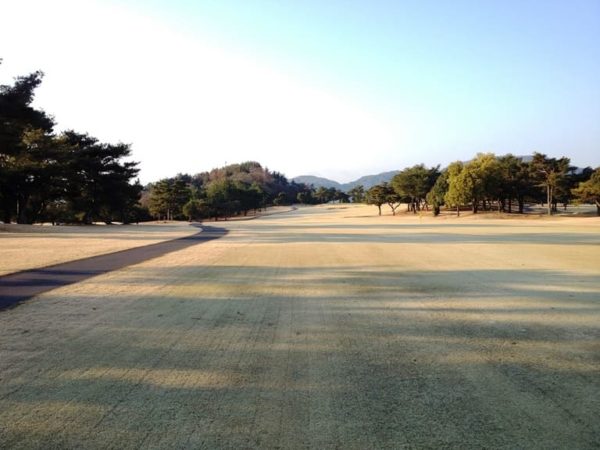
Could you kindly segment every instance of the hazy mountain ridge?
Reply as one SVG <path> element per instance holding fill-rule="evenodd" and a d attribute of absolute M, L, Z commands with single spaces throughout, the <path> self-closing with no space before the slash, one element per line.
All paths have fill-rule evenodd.
<path fill-rule="evenodd" d="M 291 180 L 297 183 L 304 183 L 308 185 L 312 185 L 316 187 L 335 188 L 343 191 L 347 191 L 358 185 L 362 185 L 366 190 L 373 186 L 385 182 L 390 182 L 393 177 L 400 171 L 394 170 L 372 175 L 363 176 L 356 180 L 346 183 L 342 183 L 329 179 L 310 175 L 306 175 L 295 177 Z"/>
<path fill-rule="evenodd" d="M 294 177 L 291 181 L 298 183 L 303 183 L 307 185 L 312 185 L 317 188 L 320 187 L 330 188 L 333 187 L 337 189 L 341 189 L 341 184 L 336 181 L 321 177 L 314 176 L 310 175 L 301 175 L 303 176 Z"/>

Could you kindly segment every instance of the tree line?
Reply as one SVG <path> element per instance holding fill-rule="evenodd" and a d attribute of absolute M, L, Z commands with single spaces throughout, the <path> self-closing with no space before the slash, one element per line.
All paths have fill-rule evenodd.
<path fill-rule="evenodd" d="M 138 172 L 137 163 L 122 161 L 132 153 L 128 144 L 106 144 L 87 134 L 74 131 L 54 132 L 55 123 L 52 117 L 42 110 L 32 107 L 35 89 L 40 85 L 44 73 L 38 72 L 16 78 L 14 84 L 0 86 L 0 219 L 5 223 L 63 222 L 88 224 L 97 221 L 111 222 L 118 221 L 126 223 L 139 218 L 140 211 L 138 201 L 142 186 L 133 180 Z"/>
<path fill-rule="evenodd" d="M 283 174 L 263 168 L 259 162 L 250 161 L 239 164 L 233 164 L 194 175 L 182 174 L 147 185 L 142 195 L 141 203 L 155 219 L 162 220 L 182 219 L 197 220 L 209 218 L 218 219 L 241 215 L 245 216 L 251 211 L 256 212 L 273 205 L 290 205 L 294 203 L 309 204 L 327 203 L 331 201 L 348 202 L 349 195 L 335 188 L 315 188 L 302 183 L 290 182 Z"/>
<path fill-rule="evenodd" d="M 381 216 L 381 206 L 388 205 L 394 215 L 401 204 L 406 204 L 408 211 L 416 212 L 431 209 L 434 215 L 439 215 L 443 206 L 448 210 L 454 210 L 459 216 L 462 209 L 468 208 L 474 213 L 492 210 L 509 213 L 513 212 L 524 213 L 527 203 L 542 204 L 546 206 L 548 215 L 557 212 L 560 205 L 566 209 L 568 204 L 575 202 L 595 204 L 600 216 L 600 168 L 594 169 L 588 167 L 580 169 L 571 165 L 568 157 L 553 158 L 541 153 L 534 153 L 531 158 L 524 158 L 511 155 L 497 156 L 492 153 L 481 153 L 468 162 L 454 162 L 442 171 L 439 166 L 428 168 L 422 164 L 407 168 L 395 175 L 391 182 L 374 186 L 365 192 L 364 201 L 377 207 Z"/>

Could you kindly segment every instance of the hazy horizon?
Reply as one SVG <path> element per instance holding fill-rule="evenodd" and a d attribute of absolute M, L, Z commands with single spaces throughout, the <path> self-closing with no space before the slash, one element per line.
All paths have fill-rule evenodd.
<path fill-rule="evenodd" d="M 303 175 L 319 176 L 345 183 L 367 175 L 399 169 L 419 163 L 444 166 L 453 161 L 469 159 L 479 152 L 522 155 L 538 152 L 571 158 L 573 165 L 598 167 L 600 162 L 600 5 L 597 1 L 508 1 L 484 5 L 466 0 L 443 4 L 434 1 L 306 2 L 233 1 L 221 2 L 114 0 L 25 0 L 6 5 L 2 13 L 0 83 L 11 84 L 13 77 L 41 69 L 46 75 L 34 103 L 56 117 L 57 130 L 72 128 L 110 142 L 132 143 L 133 159 L 141 162 L 140 180 L 145 183 L 184 172 L 194 174 L 227 164 L 253 160 L 290 178 Z"/>

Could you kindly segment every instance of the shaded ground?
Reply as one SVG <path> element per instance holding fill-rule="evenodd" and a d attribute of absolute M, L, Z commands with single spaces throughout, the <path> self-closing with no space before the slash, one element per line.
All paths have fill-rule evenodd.
<path fill-rule="evenodd" d="M 600 444 L 600 245 L 600 221 L 595 219 L 538 221 L 450 220 L 444 222 L 410 217 L 371 217 L 373 210 L 358 207 L 342 209 L 312 208 L 254 221 L 224 224 L 230 231 L 228 236 L 44 294 L 0 314 L 0 448 L 432 448 L 597 448 Z"/>

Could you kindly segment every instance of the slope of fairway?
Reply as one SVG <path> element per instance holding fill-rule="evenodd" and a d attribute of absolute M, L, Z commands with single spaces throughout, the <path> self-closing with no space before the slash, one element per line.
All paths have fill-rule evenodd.
<path fill-rule="evenodd" d="M 245 222 L 219 223 L 229 229 L 228 236 L 41 295 L 11 310 L 0 312 L 0 447 L 5 448 L 439 448 L 597 448 L 600 444 L 600 225 L 599 219 L 506 220 L 483 218 L 376 217 L 376 208 L 321 206 Z"/>

